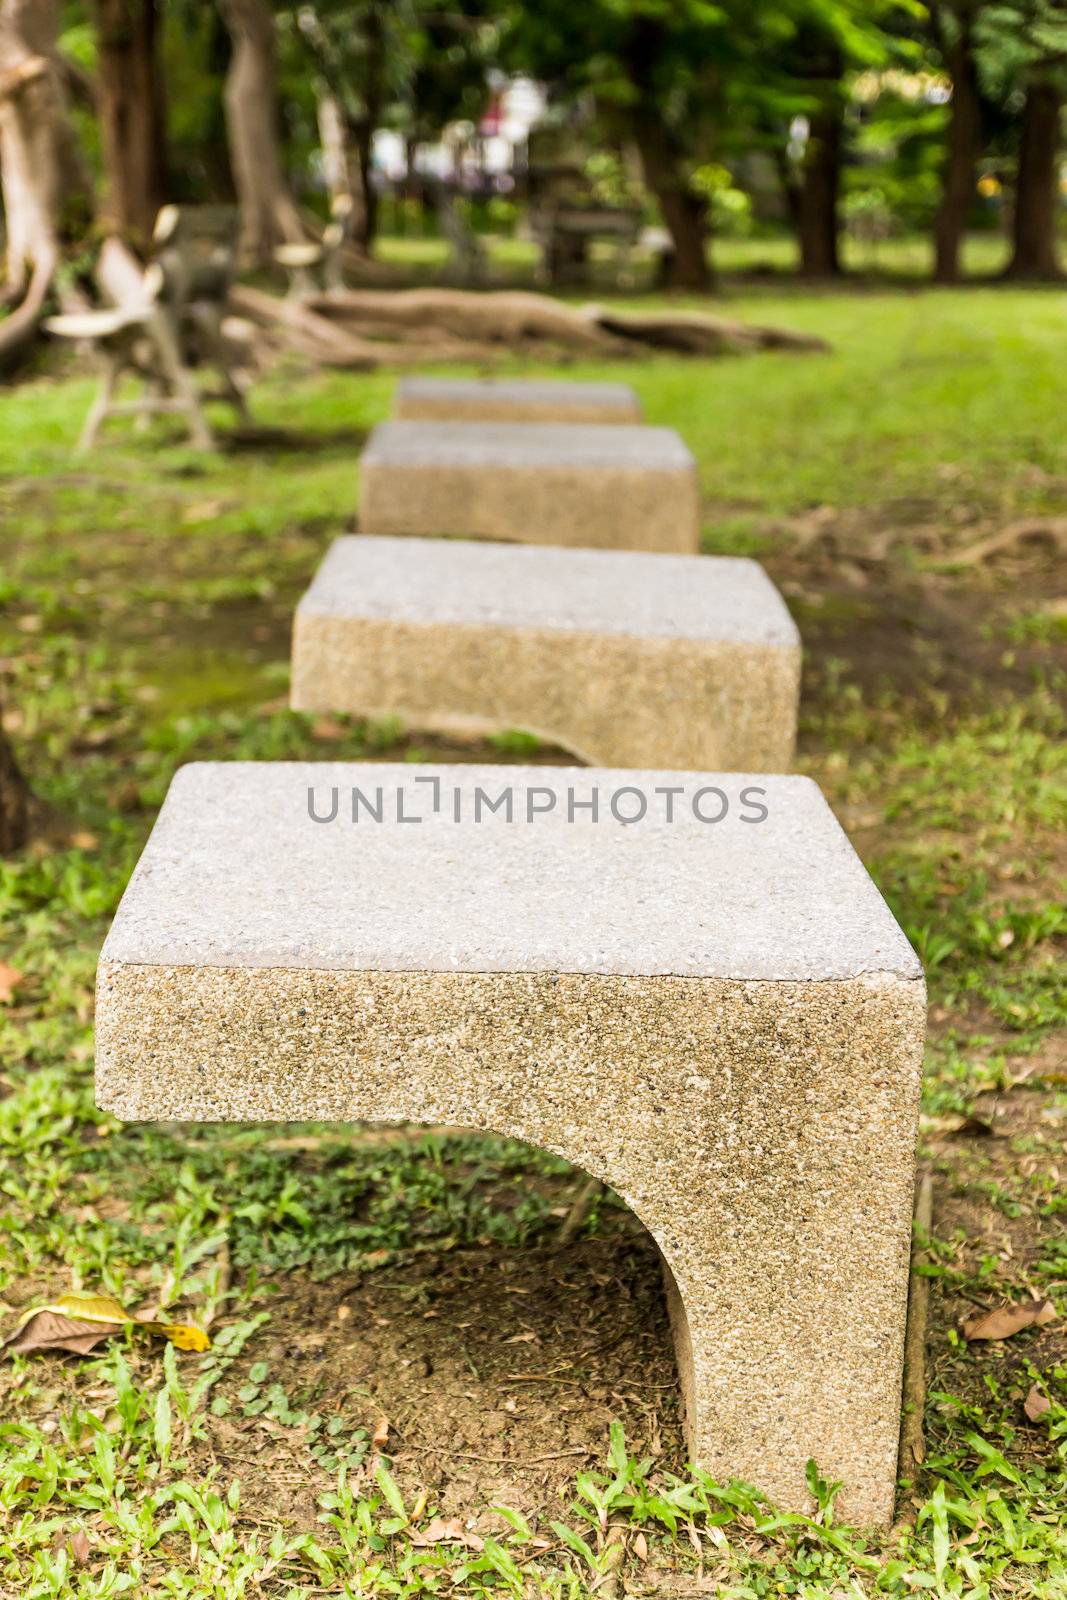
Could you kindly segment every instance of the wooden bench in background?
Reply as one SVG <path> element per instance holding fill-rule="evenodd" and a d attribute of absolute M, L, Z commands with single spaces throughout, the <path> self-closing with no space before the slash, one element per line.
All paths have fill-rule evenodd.
<path fill-rule="evenodd" d="M 142 272 L 122 246 L 105 244 L 98 276 L 115 305 L 53 317 L 44 324 L 51 334 L 91 345 L 103 364 L 100 385 L 82 429 L 77 450 L 89 451 L 107 419 L 128 414 L 143 424 L 154 414 L 177 414 L 185 420 L 192 445 L 211 450 L 217 444 L 204 410 L 205 401 L 218 400 L 230 404 L 242 419 L 247 419 L 247 406 L 240 376 L 223 328 L 226 299 L 234 265 L 236 213 L 233 207 L 165 207 L 160 210 L 154 231 L 152 260 Z M 119 385 L 126 376 L 139 380 L 142 392 L 129 399 L 118 398 Z M 196 373 L 213 370 L 222 388 L 211 392 L 201 391 Z"/>

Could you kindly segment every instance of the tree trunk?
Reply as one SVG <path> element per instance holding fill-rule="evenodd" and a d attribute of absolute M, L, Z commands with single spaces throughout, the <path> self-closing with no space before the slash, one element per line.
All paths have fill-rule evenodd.
<path fill-rule="evenodd" d="M 0 727 L 0 855 L 9 854 L 19 849 L 27 841 L 29 823 L 28 806 L 29 792 L 5 735 Z"/>
<path fill-rule="evenodd" d="M 667 287 L 705 292 L 712 287 L 712 279 L 706 256 L 707 218 L 705 203 L 689 187 L 675 142 L 655 107 L 640 106 L 631 111 L 631 127 L 640 158 L 645 182 L 657 201 L 664 224 L 670 236 L 672 248 L 666 265 L 665 280 Z"/>
<path fill-rule="evenodd" d="M 355 169 L 356 186 L 353 196 L 355 207 L 352 226 L 352 241 L 363 254 L 370 255 L 376 235 L 378 222 L 378 194 L 373 182 L 373 140 L 374 128 L 369 117 L 363 116 L 352 125 L 353 140 L 356 154 Z"/>
<path fill-rule="evenodd" d="M 39 269 L 55 270 L 64 238 L 75 231 L 86 218 L 89 182 L 68 117 L 63 81 L 55 59 L 58 15 L 57 0 L 0 0 L 0 171 L 6 228 L 6 297 L 16 300 Z"/>
<path fill-rule="evenodd" d="M 1013 252 L 1008 271 L 1010 277 L 1045 280 L 1055 279 L 1060 276 L 1056 242 L 1056 227 L 1058 204 L 1058 163 L 1063 95 L 1052 81 L 1038 79 L 1029 86 L 1024 107 L 1017 171 L 1013 232 Z"/>
<path fill-rule="evenodd" d="M 221 12 L 231 35 L 233 50 L 225 88 L 225 106 L 232 167 L 241 213 L 240 253 L 245 260 L 260 265 L 270 265 L 277 244 L 302 241 L 307 235 L 283 171 L 277 124 L 274 18 L 268 0 L 219 0 Z"/>
<path fill-rule="evenodd" d="M 935 222 L 935 281 L 942 283 L 953 283 L 959 280 L 961 245 L 975 194 L 977 163 L 981 148 L 982 116 L 978 73 L 972 38 L 973 14 L 968 8 L 957 15 L 958 38 L 953 42 L 944 39 L 941 45 L 943 60 L 953 83 L 941 197 Z"/>
<path fill-rule="evenodd" d="M 809 134 L 796 201 L 796 207 L 801 275 L 811 278 L 837 277 L 841 271 L 839 248 L 839 207 L 843 138 L 843 110 L 835 89 L 811 118 Z"/>
<path fill-rule="evenodd" d="M 371 253 L 376 235 L 378 222 L 378 194 L 373 181 L 373 139 L 381 113 L 384 69 L 384 34 L 381 14 L 376 6 L 368 11 L 365 26 L 366 50 L 364 89 L 361 114 L 352 120 L 351 128 L 356 151 L 360 190 L 355 196 L 357 207 L 352 230 L 353 242 L 367 255 Z"/>
<path fill-rule="evenodd" d="M 91 214 L 90 182 L 68 118 L 63 79 L 55 57 L 58 16 L 57 0 L 0 0 L 0 173 L 6 229 L 6 285 L 3 298 L 18 307 L 0 323 L 0 372 L 14 367 L 33 343 L 65 242 L 82 234 Z"/>
<path fill-rule="evenodd" d="M 150 238 L 156 215 L 166 196 L 165 115 L 157 48 L 159 25 L 158 0 L 93 0 L 98 42 L 97 101 L 107 187 L 101 215 L 102 230 L 130 235 L 139 242 Z"/>
<path fill-rule="evenodd" d="M 772 127 L 766 131 L 773 140 L 772 156 L 779 184 L 785 217 L 799 240 L 801 221 L 801 186 L 797 179 L 795 165 L 790 158 L 787 144 L 780 135 L 781 130 Z"/>

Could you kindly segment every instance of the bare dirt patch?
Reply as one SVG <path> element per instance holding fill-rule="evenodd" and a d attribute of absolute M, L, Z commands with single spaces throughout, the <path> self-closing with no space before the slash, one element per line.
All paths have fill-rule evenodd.
<path fill-rule="evenodd" d="M 386 1418 L 389 1435 L 380 1450 L 410 1503 L 424 1491 L 444 1515 L 470 1517 L 500 1503 L 531 1517 L 558 1513 L 561 1494 L 578 1470 L 604 1460 L 611 1421 L 622 1420 L 633 1453 L 654 1455 L 679 1470 L 685 1462 L 675 1367 L 656 1248 L 636 1220 L 619 1211 L 612 1236 L 586 1239 L 561 1252 L 551 1244 L 536 1248 L 459 1250 L 423 1255 L 405 1264 L 362 1275 L 338 1274 L 321 1284 L 290 1275 L 271 1299 L 271 1324 L 254 1352 L 286 1384 L 314 1390 L 316 1408 L 374 1436 Z M 236 1473 L 255 1461 L 257 1511 L 312 1525 L 316 1496 L 329 1486 L 329 1474 L 310 1472 L 304 1450 L 286 1451 L 284 1433 L 268 1420 L 232 1416 L 213 1423 L 213 1455 Z"/>

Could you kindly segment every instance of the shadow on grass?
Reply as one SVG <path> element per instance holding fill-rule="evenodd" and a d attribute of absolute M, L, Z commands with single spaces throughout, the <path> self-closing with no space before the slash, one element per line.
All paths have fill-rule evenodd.
<path fill-rule="evenodd" d="M 358 452 L 362 449 L 369 435 L 369 428 L 343 427 L 306 431 L 274 426 L 253 424 L 240 426 L 218 435 L 221 448 L 228 455 L 253 454 L 262 450 L 290 454 L 323 454 L 346 447 Z"/>

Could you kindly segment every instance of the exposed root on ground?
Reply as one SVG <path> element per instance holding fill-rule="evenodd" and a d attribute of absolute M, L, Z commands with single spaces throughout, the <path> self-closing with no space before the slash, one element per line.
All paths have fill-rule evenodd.
<path fill-rule="evenodd" d="M 942 569 L 952 569 L 980 565 L 1023 543 L 1040 542 L 1050 544 L 1057 550 L 1067 548 L 1067 517 L 1051 517 L 1033 516 L 1017 520 L 961 549 L 944 554 L 929 564 Z"/>
<path fill-rule="evenodd" d="M 457 360 L 480 361 L 518 350 L 534 351 L 552 347 L 559 351 L 622 359 L 658 350 L 702 356 L 746 353 L 759 350 L 823 351 L 828 348 L 824 341 L 783 329 L 755 326 L 696 312 L 638 313 L 595 305 L 571 306 L 545 295 L 516 291 L 475 292 L 445 288 L 403 290 L 357 289 L 316 293 L 303 299 L 281 298 L 241 284 L 231 291 L 232 308 L 253 320 L 278 347 L 330 365 L 385 366 Z"/>

